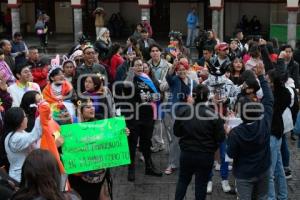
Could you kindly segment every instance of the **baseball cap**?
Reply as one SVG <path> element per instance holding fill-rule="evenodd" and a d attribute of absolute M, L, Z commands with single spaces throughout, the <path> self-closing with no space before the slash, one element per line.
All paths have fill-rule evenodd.
<path fill-rule="evenodd" d="M 216 45 L 216 50 L 218 50 L 223 51 L 228 49 L 228 44 L 224 42 L 220 43 Z"/>

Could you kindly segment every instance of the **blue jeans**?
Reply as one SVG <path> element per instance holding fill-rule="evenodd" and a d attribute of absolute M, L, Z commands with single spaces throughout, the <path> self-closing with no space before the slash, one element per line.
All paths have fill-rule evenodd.
<path fill-rule="evenodd" d="M 220 173 L 222 180 L 228 180 L 229 173 L 228 166 L 228 162 L 225 162 L 226 147 L 226 143 L 225 141 L 221 143 L 219 147 L 220 155 L 221 162 Z M 211 180 L 213 175 L 213 171 L 211 169 L 210 180 Z"/>
<path fill-rule="evenodd" d="M 285 168 L 289 167 L 290 155 L 290 153 L 289 148 L 287 142 L 286 135 L 285 133 L 282 137 L 282 141 L 281 148 L 282 159 L 283 167 Z"/>
<path fill-rule="evenodd" d="M 187 48 L 189 46 L 193 46 L 194 44 L 194 42 L 196 34 L 196 30 L 197 30 L 196 28 L 192 29 L 193 28 L 188 28 L 187 35 L 186 44 Z"/>
<path fill-rule="evenodd" d="M 271 163 L 270 173 L 269 182 L 269 191 L 268 200 L 287 200 L 288 196 L 287 185 L 284 171 L 282 161 L 281 151 L 280 151 L 282 139 L 281 138 L 279 139 L 272 135 L 270 137 Z M 276 193 L 275 188 L 277 189 L 278 187 L 277 194 L 277 199 L 276 197 Z"/>
<path fill-rule="evenodd" d="M 188 186 L 191 181 L 193 175 L 195 174 L 195 200 L 205 200 L 206 196 L 207 184 L 209 177 L 210 171 L 213 165 L 214 158 L 214 154 L 212 153 L 194 152 L 190 152 L 182 151 L 180 155 L 180 166 L 179 177 L 176 189 L 175 200 L 183 200 L 185 196 L 186 192 Z"/>

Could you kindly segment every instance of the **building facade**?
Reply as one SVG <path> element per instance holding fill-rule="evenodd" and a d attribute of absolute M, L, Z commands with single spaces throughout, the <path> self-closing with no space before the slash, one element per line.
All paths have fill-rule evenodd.
<path fill-rule="evenodd" d="M 146 16 L 150 19 L 154 32 L 154 37 L 166 36 L 170 30 L 177 30 L 186 33 L 186 15 L 193 6 L 198 11 L 200 22 L 200 29 L 214 29 L 221 39 L 231 37 L 233 32 L 243 15 L 247 15 L 250 20 L 255 14 L 262 24 L 262 36 L 269 37 L 275 25 L 286 26 L 287 39 L 293 46 L 297 37 L 297 25 L 300 21 L 299 8 L 299 0 L 0 0 L 2 13 L 10 12 L 12 19 L 12 33 L 18 30 L 29 33 L 34 32 L 34 26 L 38 12 L 42 11 L 50 15 L 49 30 L 55 33 L 74 33 L 74 38 L 79 32 L 84 32 L 90 35 L 95 35 L 94 24 L 94 19 L 92 15 L 93 10 L 99 6 L 104 7 L 106 14 L 106 24 L 109 26 L 111 22 L 110 19 L 113 14 L 119 13 L 123 20 L 121 33 L 124 35 L 130 35 L 134 29 L 135 25 L 140 21 L 142 16 Z"/>

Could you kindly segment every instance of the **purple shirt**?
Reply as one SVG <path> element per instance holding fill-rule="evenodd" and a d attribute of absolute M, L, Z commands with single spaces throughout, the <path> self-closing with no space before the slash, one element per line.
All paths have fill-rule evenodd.
<path fill-rule="evenodd" d="M 7 84 L 10 85 L 14 83 L 15 81 L 15 76 L 14 78 L 13 74 L 10 69 L 6 62 L 3 60 L 1 61 L 0 62 L 0 75 L 2 75 L 4 79 L 5 81 L 6 79 Z"/>

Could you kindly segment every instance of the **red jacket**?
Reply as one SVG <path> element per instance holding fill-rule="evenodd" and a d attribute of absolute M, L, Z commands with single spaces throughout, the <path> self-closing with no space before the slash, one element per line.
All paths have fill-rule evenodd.
<path fill-rule="evenodd" d="M 41 90 L 47 85 L 48 68 L 48 65 L 44 65 L 44 66 L 33 67 L 31 68 L 31 72 L 33 76 L 33 82 L 37 83 L 40 86 Z"/>
<path fill-rule="evenodd" d="M 110 68 L 109 72 L 110 76 L 114 82 L 116 75 L 118 66 L 122 64 L 123 64 L 124 60 L 119 54 L 114 54 L 116 55 L 113 55 L 110 61 L 110 65 L 109 70 Z"/>

